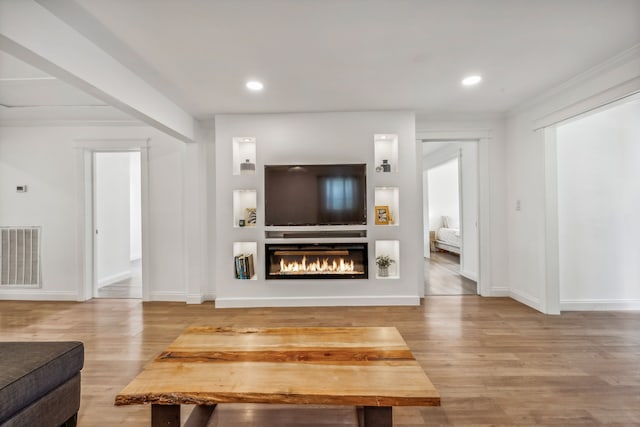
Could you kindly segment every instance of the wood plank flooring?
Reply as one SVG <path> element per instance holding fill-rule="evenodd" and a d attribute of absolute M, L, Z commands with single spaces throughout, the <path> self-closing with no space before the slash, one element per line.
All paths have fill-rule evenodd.
<path fill-rule="evenodd" d="M 138 259 L 131 262 L 130 269 L 131 273 L 131 277 L 103 287 L 99 288 L 97 292 L 97 298 L 142 298 L 142 269 L 141 260 Z"/>
<path fill-rule="evenodd" d="M 424 272 L 425 286 L 425 295 L 477 295 L 477 283 L 460 275 L 460 256 L 455 254 L 440 250 L 437 252 L 431 252 L 430 258 L 425 258 Z"/>
<path fill-rule="evenodd" d="M 84 303 L 0 301 L 0 339 L 4 341 L 19 340 L 79 340 L 85 343 L 86 359 L 82 380 L 82 396 L 79 427 L 114 425 L 149 426 L 151 409 L 143 406 L 113 407 L 115 395 L 188 326 L 194 324 L 211 324 L 228 327 L 331 326 L 396 326 L 442 396 L 442 407 L 401 407 L 394 409 L 394 425 L 402 427 L 441 425 L 640 425 L 640 312 L 576 312 L 548 317 L 507 298 L 483 298 L 475 296 L 454 297 L 429 297 L 418 307 L 395 307 L 232 309 L 213 309 L 212 304 L 188 305 L 181 303 L 145 303 L 135 300 L 92 300 Z M 305 408 L 241 404 L 221 406 L 212 419 L 211 426 L 357 426 L 356 416 L 352 408 Z"/>

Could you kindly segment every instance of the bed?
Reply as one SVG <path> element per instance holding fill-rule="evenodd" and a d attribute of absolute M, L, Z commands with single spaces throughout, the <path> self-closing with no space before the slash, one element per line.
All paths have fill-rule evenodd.
<path fill-rule="evenodd" d="M 459 254 L 461 253 L 461 244 L 460 229 L 458 224 L 458 220 L 448 216 L 442 216 L 442 226 L 435 231 L 435 236 L 430 237 L 433 241 L 433 246 L 437 249 L 444 250 L 452 253 Z"/>
<path fill-rule="evenodd" d="M 452 228 L 440 227 L 436 232 L 435 247 L 439 249 L 458 254 L 460 254 L 460 248 L 461 244 L 460 235 L 460 228 Z"/>

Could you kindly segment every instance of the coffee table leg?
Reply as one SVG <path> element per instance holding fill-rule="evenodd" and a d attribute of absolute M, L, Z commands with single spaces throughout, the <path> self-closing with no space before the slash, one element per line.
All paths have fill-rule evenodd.
<path fill-rule="evenodd" d="M 151 427 L 180 427 L 180 405 L 164 405 L 152 404 Z"/>
<path fill-rule="evenodd" d="M 376 407 L 366 406 L 358 411 L 358 416 L 360 427 L 392 427 L 393 423 L 392 418 L 392 407 Z"/>

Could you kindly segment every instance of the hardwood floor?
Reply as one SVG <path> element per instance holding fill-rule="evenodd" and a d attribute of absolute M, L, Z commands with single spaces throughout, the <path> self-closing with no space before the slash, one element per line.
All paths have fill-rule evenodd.
<path fill-rule="evenodd" d="M 477 295 L 477 283 L 467 278 L 460 275 L 460 256 L 443 250 L 436 252 L 431 252 L 430 258 L 425 258 L 424 274 L 425 280 L 425 295 Z"/>
<path fill-rule="evenodd" d="M 394 425 L 404 427 L 439 425 L 640 425 L 640 312 L 571 312 L 556 316 L 546 316 L 507 298 L 463 297 L 428 297 L 420 307 L 363 307 L 236 309 L 213 309 L 212 304 L 188 305 L 181 303 L 145 303 L 135 300 L 93 300 L 83 303 L 57 302 L 22 302 L 0 301 L 0 339 L 4 341 L 19 340 L 79 340 L 85 343 L 86 358 L 82 381 L 82 400 L 79 421 L 81 427 L 113 425 L 150 426 L 150 408 L 143 406 L 113 407 L 114 397 L 143 367 L 190 324 L 207 324 L 221 326 L 396 326 L 442 396 L 442 407 L 402 407 L 394 409 Z M 221 405 L 210 426 L 356 426 L 356 416 L 351 408 L 296 408 L 259 405 Z"/>
<path fill-rule="evenodd" d="M 131 277 L 109 285 L 104 286 L 98 289 L 98 293 L 97 298 L 142 298 L 142 269 L 141 260 L 138 259 L 131 262 L 130 270 L 131 272 Z"/>

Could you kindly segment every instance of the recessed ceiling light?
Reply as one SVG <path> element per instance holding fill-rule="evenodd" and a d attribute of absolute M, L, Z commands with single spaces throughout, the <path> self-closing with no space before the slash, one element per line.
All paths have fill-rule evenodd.
<path fill-rule="evenodd" d="M 476 85 L 482 81 L 482 77 L 479 75 L 472 75 L 465 77 L 462 81 L 462 85 L 467 86 L 472 86 Z"/>
<path fill-rule="evenodd" d="M 249 90 L 256 91 L 260 91 L 262 90 L 264 86 L 262 82 L 254 80 L 246 82 L 246 86 Z"/>

